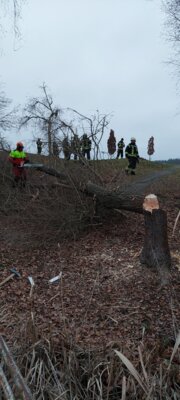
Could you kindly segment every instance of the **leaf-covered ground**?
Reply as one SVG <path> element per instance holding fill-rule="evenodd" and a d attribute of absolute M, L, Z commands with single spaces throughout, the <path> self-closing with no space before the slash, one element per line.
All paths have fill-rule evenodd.
<path fill-rule="evenodd" d="M 0 282 L 8 276 L 10 268 L 15 267 L 22 274 L 20 279 L 13 279 L 0 288 L 1 294 L 1 306 L 5 307 L 7 314 L 3 314 L 1 325 L 1 332 L 9 339 L 13 333 L 15 325 L 19 327 L 19 335 L 26 321 L 33 315 L 36 325 L 43 336 L 52 338 L 56 343 L 63 337 L 84 347 L 93 347 L 107 345 L 111 342 L 118 342 L 122 347 L 138 343 L 144 336 L 151 345 L 155 342 L 172 344 L 180 325 L 180 314 L 179 310 L 180 298 L 180 230 L 178 222 L 174 236 L 172 236 L 173 228 L 178 211 L 178 203 L 180 198 L 179 181 L 179 175 L 172 175 L 151 186 L 150 190 L 160 195 L 162 207 L 167 210 L 169 241 L 172 257 L 172 266 L 168 285 L 162 286 L 159 271 L 153 271 L 140 264 L 139 257 L 143 243 L 144 225 L 142 216 L 126 212 L 114 213 L 103 221 L 101 225 L 90 227 L 88 232 L 75 240 L 56 241 L 42 246 L 31 247 L 29 243 L 21 245 L 21 241 L 26 232 L 31 229 L 31 224 L 13 226 L 13 217 L 1 215 L 1 224 L 0 228 L 1 240 Z M 30 284 L 27 276 L 32 276 L 35 282 L 34 292 L 30 298 Z M 62 277 L 59 283 L 49 284 L 49 279 L 61 273 Z M 11 232 L 15 237 L 12 241 Z"/>

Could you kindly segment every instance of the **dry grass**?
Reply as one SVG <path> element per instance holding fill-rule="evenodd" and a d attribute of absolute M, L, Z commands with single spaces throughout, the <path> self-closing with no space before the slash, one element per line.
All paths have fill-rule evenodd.
<path fill-rule="evenodd" d="M 28 182 L 25 190 L 12 189 L 11 165 L 7 162 L 7 154 L 0 153 L 0 166 L 1 168 L 0 179 L 3 189 L 0 200 L 0 211 L 2 218 L 2 222 L 12 228 L 8 232 L 4 231 L 4 238 L 6 242 L 12 244 L 21 242 L 21 246 L 25 245 L 29 247 L 37 246 L 58 241 L 69 237 L 76 239 L 79 235 L 90 227 L 98 225 L 99 221 L 94 219 L 94 202 L 78 190 L 80 183 L 82 185 L 89 180 L 113 190 L 122 190 L 134 180 L 134 177 L 126 177 L 124 170 L 127 160 L 109 160 L 93 161 L 83 164 L 78 161 L 65 161 L 61 159 L 45 157 L 45 156 L 30 155 L 31 162 L 42 162 L 45 166 L 50 166 L 65 174 L 68 178 L 67 182 L 62 182 L 57 178 L 49 176 L 42 172 L 33 170 L 28 171 Z M 136 179 L 145 174 L 155 170 L 160 170 L 167 167 L 166 166 L 146 161 L 141 161 L 138 167 Z M 15 229 L 18 223 L 19 232 Z"/>
<path fill-rule="evenodd" d="M 180 357 L 179 352 L 180 338 L 180 334 L 177 336 L 174 348 L 169 349 L 168 355 L 163 359 L 158 356 L 159 348 L 156 344 L 152 350 L 141 339 L 138 349 L 129 349 L 126 345 L 123 349 L 119 347 L 118 343 L 109 343 L 104 349 L 83 349 L 77 346 L 76 343 L 69 342 L 64 329 L 60 332 L 58 341 L 53 341 L 53 337 L 45 338 L 35 325 L 33 314 L 32 313 L 30 319 L 19 326 L 15 327 L 12 335 L 11 346 L 15 359 L 33 394 L 34 400 L 86 400 L 153 400 L 157 399 L 164 400 L 178 400 L 180 397 Z M 4 311 L 2 308 L 0 316 L 4 321 Z M 20 328 L 20 337 L 17 336 Z"/>

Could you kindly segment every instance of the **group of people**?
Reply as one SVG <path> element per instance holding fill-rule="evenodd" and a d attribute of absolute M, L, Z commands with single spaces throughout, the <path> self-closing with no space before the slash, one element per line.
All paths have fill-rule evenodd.
<path fill-rule="evenodd" d="M 58 144 L 55 140 L 52 143 L 52 152 L 53 156 L 57 156 L 58 158 L 61 148 L 62 148 L 65 160 L 70 160 L 72 154 L 74 158 L 74 160 L 76 160 L 81 157 L 79 156 L 86 157 L 89 161 L 91 157 L 90 155 L 91 149 L 91 141 L 85 133 L 82 138 L 81 140 L 76 133 L 73 137 L 70 142 L 68 138 L 69 137 L 65 137 L 59 145 Z M 42 151 L 43 143 L 41 139 L 39 137 L 36 142 L 37 148 L 37 154 L 41 155 Z"/>
<path fill-rule="evenodd" d="M 25 164 L 29 163 L 29 159 L 24 151 L 24 147 L 22 142 L 17 142 L 16 149 L 11 151 L 9 155 L 9 160 L 13 167 L 14 184 L 21 182 L 22 186 L 25 186 L 26 180 L 26 171 Z M 69 160 L 72 154 L 74 154 L 74 160 L 76 160 L 82 156 L 84 157 L 86 156 L 88 160 L 90 160 L 91 142 L 86 133 L 84 134 L 82 140 L 78 139 L 78 135 L 74 135 L 74 137 L 71 141 L 71 148 L 69 145 L 67 138 L 64 138 L 63 143 L 63 148 L 65 159 Z M 124 141 L 123 137 L 118 143 L 117 160 L 120 155 L 123 159 L 123 152 L 125 148 L 125 155 L 128 160 L 128 165 L 124 171 L 128 174 L 135 175 L 136 164 L 139 160 L 139 156 L 138 149 L 136 143 L 136 139 L 132 136 L 130 143 L 125 147 Z M 37 143 L 38 154 L 41 154 L 42 146 L 39 138 L 36 143 Z"/>
<path fill-rule="evenodd" d="M 92 142 L 91 141 L 88 137 L 87 134 L 83 134 L 83 136 L 81 140 L 76 133 L 73 137 L 70 142 L 67 137 L 64 138 L 62 142 L 62 148 L 64 156 L 64 157 L 66 160 L 70 160 L 72 154 L 74 159 L 75 160 L 77 160 L 81 157 L 87 158 L 87 160 L 90 160 L 91 158 L 91 154 L 90 156 Z"/>

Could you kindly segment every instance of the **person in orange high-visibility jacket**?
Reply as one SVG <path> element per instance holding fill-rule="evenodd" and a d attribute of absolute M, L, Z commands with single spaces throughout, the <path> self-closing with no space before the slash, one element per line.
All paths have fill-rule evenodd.
<path fill-rule="evenodd" d="M 23 185 L 21 186 L 25 186 L 26 182 L 26 172 L 24 166 L 24 164 L 29 162 L 25 152 L 23 151 L 24 147 L 22 142 L 18 142 L 16 146 L 16 149 L 11 151 L 9 155 L 9 160 L 12 164 L 13 166 L 13 170 L 12 170 L 14 178 L 14 181 L 16 185 L 20 182 Z"/>

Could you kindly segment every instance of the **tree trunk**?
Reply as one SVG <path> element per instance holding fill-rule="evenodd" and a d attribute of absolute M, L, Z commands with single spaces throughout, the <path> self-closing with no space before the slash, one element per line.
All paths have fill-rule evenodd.
<path fill-rule="evenodd" d="M 151 195 L 146 197 L 143 206 L 144 210 L 145 226 L 145 233 L 144 244 L 143 249 L 141 253 L 140 260 L 142 264 L 145 264 L 150 267 L 156 267 L 162 276 L 170 268 L 171 264 L 171 259 L 169 247 L 168 243 L 167 226 L 167 219 L 166 212 L 160 209 L 158 203 L 156 196 Z M 150 206 L 147 201 L 148 197 L 151 202 Z M 156 201 L 153 205 L 152 201 Z"/>
<path fill-rule="evenodd" d="M 113 209 L 121 209 L 138 213 L 143 213 L 143 204 L 144 196 L 132 195 L 133 194 L 123 193 L 114 193 L 105 189 L 102 187 L 97 185 L 90 182 L 88 182 L 85 187 L 85 188 L 84 192 L 89 195 L 91 196 L 95 196 L 96 198 L 97 205 L 102 206 L 106 208 Z"/>
<path fill-rule="evenodd" d="M 53 168 L 45 166 L 46 165 L 42 165 L 44 166 L 38 167 L 36 169 L 45 173 L 52 176 L 57 177 L 63 180 L 67 180 L 68 179 L 67 175 L 62 172 L 60 172 Z"/>
<path fill-rule="evenodd" d="M 52 156 L 52 137 L 51 128 L 52 124 L 51 119 L 51 115 L 48 122 L 48 133 L 47 131 L 48 135 L 48 150 L 49 156 Z"/>

